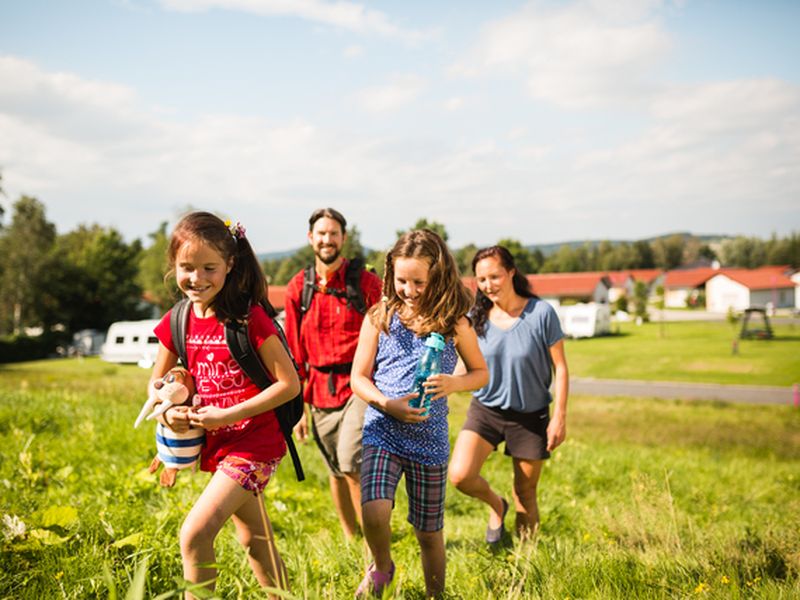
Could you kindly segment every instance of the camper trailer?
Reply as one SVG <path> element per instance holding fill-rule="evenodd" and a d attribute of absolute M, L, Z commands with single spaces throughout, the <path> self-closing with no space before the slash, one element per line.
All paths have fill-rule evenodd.
<path fill-rule="evenodd" d="M 565 306 L 561 306 L 558 311 L 563 331 L 566 336 L 574 338 L 584 338 L 607 334 L 610 332 L 610 309 L 608 304 L 591 302 Z"/>
<path fill-rule="evenodd" d="M 141 321 L 122 321 L 114 323 L 110 326 L 106 335 L 106 340 L 102 347 L 101 359 L 113 363 L 153 363 L 158 352 L 159 342 L 153 331 L 159 320 L 143 320 Z"/>

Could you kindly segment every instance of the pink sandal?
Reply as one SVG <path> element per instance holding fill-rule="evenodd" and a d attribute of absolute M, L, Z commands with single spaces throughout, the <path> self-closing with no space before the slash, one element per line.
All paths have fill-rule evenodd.
<path fill-rule="evenodd" d="M 366 598 L 370 596 L 381 597 L 383 592 L 391 583 L 393 579 L 395 571 L 395 566 L 392 561 L 391 567 L 388 573 L 375 570 L 374 563 L 369 565 L 368 569 L 355 594 L 355 598 Z"/>

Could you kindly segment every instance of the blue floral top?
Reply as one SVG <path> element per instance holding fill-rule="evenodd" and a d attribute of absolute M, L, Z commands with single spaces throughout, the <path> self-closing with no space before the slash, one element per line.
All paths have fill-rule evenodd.
<path fill-rule="evenodd" d="M 448 413 L 447 398 L 442 398 L 431 403 L 428 419 L 420 423 L 404 423 L 371 406 L 367 407 L 363 429 L 363 445 L 375 446 L 418 463 L 431 466 L 446 464 L 449 458 Z M 402 324 L 397 314 L 393 314 L 388 335 L 380 332 L 373 379 L 377 388 L 388 398 L 396 398 L 410 393 L 413 387 L 415 370 L 424 350 L 424 340 Z M 457 361 L 454 341 L 449 339 L 442 353 L 442 373 L 453 374 Z"/>

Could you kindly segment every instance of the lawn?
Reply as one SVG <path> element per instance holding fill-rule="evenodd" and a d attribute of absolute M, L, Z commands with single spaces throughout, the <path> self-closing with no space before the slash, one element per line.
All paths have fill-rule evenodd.
<path fill-rule="evenodd" d="M 738 340 L 738 354 L 732 354 L 732 343 L 739 331 L 725 322 L 685 322 L 647 323 L 640 326 L 630 322 L 612 326 L 619 332 L 609 336 L 567 341 L 566 350 L 571 375 L 616 379 L 636 379 L 731 384 L 789 386 L 800 381 L 800 327 L 792 324 L 774 326 L 775 338 L 771 340 Z"/>
<path fill-rule="evenodd" d="M 540 494 L 543 522 L 540 534 L 527 544 L 515 540 L 493 553 L 482 543 L 487 513 L 474 501 L 448 488 L 446 535 L 448 562 L 447 598 L 800 598 L 800 410 L 786 406 L 750 406 L 675 401 L 577 396 L 570 399 L 569 438 L 544 471 Z M 64 360 L 0 366 L 0 511 L 1 515 L 0 598 L 176 597 L 182 587 L 176 534 L 182 518 L 206 481 L 207 475 L 182 473 L 175 489 L 162 490 L 146 472 L 154 447 L 151 427 L 132 430 L 148 374 L 138 368 L 111 366 L 96 360 Z M 313 446 L 300 447 L 309 480 L 297 484 L 288 460 L 268 487 L 267 504 L 292 581 L 293 598 L 351 598 L 367 559 L 363 542 L 345 544 L 329 501 L 325 471 Z M 393 518 L 395 559 L 398 565 L 397 599 L 424 597 L 417 545 L 404 516 L 407 504 L 401 492 Z M 218 538 L 219 597 L 261 598 L 230 526 Z M 486 466 L 489 479 L 510 495 L 510 464 L 495 454 Z M 463 421 L 467 397 L 452 398 L 452 434 Z"/>

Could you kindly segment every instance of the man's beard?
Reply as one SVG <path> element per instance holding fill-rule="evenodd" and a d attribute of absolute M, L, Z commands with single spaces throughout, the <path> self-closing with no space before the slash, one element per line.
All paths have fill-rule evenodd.
<path fill-rule="evenodd" d="M 330 265 L 338 259 L 340 255 L 340 249 L 335 249 L 334 253 L 326 257 L 322 255 L 319 251 L 315 252 L 315 256 L 325 265 Z"/>

